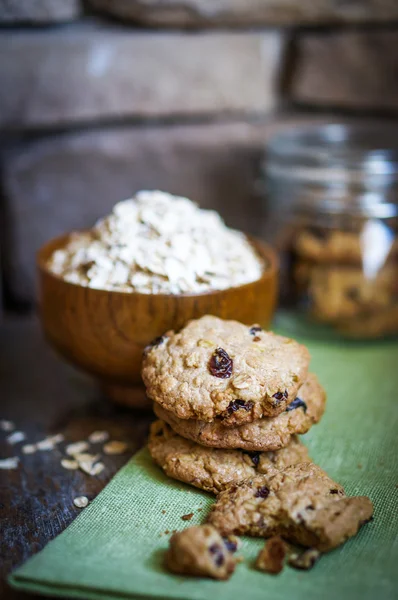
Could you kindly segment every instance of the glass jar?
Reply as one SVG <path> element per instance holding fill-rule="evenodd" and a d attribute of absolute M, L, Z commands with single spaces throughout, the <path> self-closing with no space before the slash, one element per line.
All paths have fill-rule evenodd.
<path fill-rule="evenodd" d="M 346 336 L 371 338 L 398 334 L 398 128 L 387 125 L 333 125 L 289 129 L 272 139 L 267 149 L 262 166 L 266 205 L 266 238 L 278 248 L 281 256 L 282 274 L 281 286 L 283 303 L 300 307 L 312 321 L 323 322 Z"/>

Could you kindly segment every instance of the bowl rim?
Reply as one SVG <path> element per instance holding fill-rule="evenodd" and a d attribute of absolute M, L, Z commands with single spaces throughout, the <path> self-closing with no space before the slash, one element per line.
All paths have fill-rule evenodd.
<path fill-rule="evenodd" d="M 40 273 L 73 288 L 85 290 L 95 293 L 105 293 L 116 294 L 121 297 L 140 297 L 144 298 L 153 297 L 168 299 L 173 298 L 199 298 L 207 296 L 216 296 L 227 292 L 231 290 L 244 290 L 258 283 L 277 278 L 279 269 L 279 259 L 274 249 L 267 243 L 253 236 L 243 232 L 251 245 L 264 263 L 268 260 L 268 267 L 264 269 L 260 278 L 238 286 L 232 286 L 224 289 L 212 290 L 196 293 L 171 294 L 157 293 L 128 292 L 120 290 L 114 290 L 93 288 L 68 281 L 61 276 L 54 273 L 48 268 L 47 263 L 51 254 L 55 251 L 64 247 L 73 234 L 80 233 L 89 233 L 89 229 L 83 230 L 76 230 L 52 238 L 40 247 L 36 254 L 36 265 Z"/>

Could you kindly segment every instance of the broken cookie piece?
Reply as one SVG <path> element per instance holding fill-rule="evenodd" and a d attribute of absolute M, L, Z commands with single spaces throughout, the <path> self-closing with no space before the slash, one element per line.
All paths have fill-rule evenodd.
<path fill-rule="evenodd" d="M 166 567 L 173 573 L 206 577 L 222 580 L 228 579 L 234 571 L 238 560 L 234 555 L 238 545 L 237 537 L 229 536 L 224 540 L 215 528 L 209 525 L 191 527 L 176 533 L 170 538 L 170 545 L 165 558 Z"/>
<path fill-rule="evenodd" d="M 283 569 L 287 551 L 286 543 L 278 535 L 269 539 L 258 555 L 256 562 L 256 568 L 271 574 L 279 574 Z"/>
<path fill-rule="evenodd" d="M 331 550 L 355 535 L 363 524 L 371 519 L 373 512 L 372 502 L 366 497 L 346 497 L 343 488 L 332 480 L 321 468 L 311 463 L 301 463 L 287 468 L 281 471 L 255 477 L 229 487 L 219 495 L 207 520 L 224 535 L 233 534 L 246 534 L 259 537 L 278 535 L 289 541 L 324 552 Z"/>

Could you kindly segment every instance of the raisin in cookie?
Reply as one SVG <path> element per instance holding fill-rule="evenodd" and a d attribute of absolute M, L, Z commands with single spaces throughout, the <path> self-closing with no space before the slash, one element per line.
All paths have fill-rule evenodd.
<path fill-rule="evenodd" d="M 284 412 L 275 417 L 262 419 L 236 427 L 225 427 L 222 421 L 218 420 L 208 423 L 202 421 L 178 419 L 174 414 L 155 403 L 154 412 L 161 419 L 169 424 L 175 432 L 182 436 L 205 446 L 229 449 L 242 449 L 250 451 L 271 451 L 278 450 L 288 445 L 293 435 L 306 433 L 311 427 L 321 419 L 325 408 L 326 398 L 325 392 L 314 374 L 309 374 L 305 383 L 298 391 L 298 395 L 287 407 Z"/>
<path fill-rule="evenodd" d="M 170 545 L 165 558 L 166 567 L 174 573 L 212 578 L 222 580 L 228 579 L 234 571 L 238 560 L 233 554 L 237 550 L 238 540 L 233 536 L 224 540 L 215 528 L 209 525 L 191 527 L 181 532 L 175 533 L 170 540 Z"/>
<path fill-rule="evenodd" d="M 211 316 L 206 316 L 190 322 L 179 333 L 169 332 L 146 350 L 143 361 L 142 376 L 150 398 L 181 419 L 198 419 L 208 422 L 220 419 L 226 427 L 254 421 L 264 416 L 275 416 L 284 411 L 297 394 L 297 390 L 306 378 L 310 358 L 307 348 L 292 340 L 263 330 L 258 326 L 248 327 L 236 321 L 227 321 Z"/>
<path fill-rule="evenodd" d="M 319 467 L 311 463 L 302 463 L 271 474 L 259 476 L 236 485 L 232 485 L 219 495 L 207 520 L 224 535 L 235 533 L 263 537 L 278 535 L 289 541 L 325 552 L 335 548 L 357 533 L 362 524 L 370 520 L 373 514 L 373 505 L 368 497 L 346 497 L 343 488 L 335 482 Z"/>
<path fill-rule="evenodd" d="M 165 472 L 170 477 L 176 479 L 213 493 L 217 494 L 231 484 L 264 473 L 302 462 L 310 461 L 306 447 L 294 436 L 287 447 L 276 452 L 250 452 L 239 450 L 225 450 L 205 447 L 179 436 L 164 421 L 157 421 L 152 424 L 149 439 L 149 450 L 154 460 Z"/>

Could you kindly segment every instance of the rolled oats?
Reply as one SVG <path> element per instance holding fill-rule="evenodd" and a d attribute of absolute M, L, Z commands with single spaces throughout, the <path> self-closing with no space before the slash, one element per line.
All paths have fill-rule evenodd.
<path fill-rule="evenodd" d="M 252 380 L 250 376 L 242 373 L 238 375 L 233 379 L 232 383 L 235 389 L 243 389 L 247 388 L 252 384 Z"/>
<path fill-rule="evenodd" d="M 12 457 L 4 459 L 0 459 L 0 469 L 7 470 L 15 469 L 18 468 L 19 461 L 19 457 Z"/>
<path fill-rule="evenodd" d="M 88 462 L 92 464 L 97 461 L 100 457 L 100 455 L 96 454 L 96 455 L 84 452 L 80 453 L 77 453 L 73 455 L 74 459 L 76 460 L 80 463 L 81 462 Z"/>
<path fill-rule="evenodd" d="M 19 431 L 15 431 L 6 438 L 7 443 L 11 444 L 12 445 L 19 443 L 25 440 L 26 438 L 25 434 L 23 432 Z"/>
<path fill-rule="evenodd" d="M 109 438 L 109 433 L 106 431 L 95 431 L 90 434 L 88 438 L 89 442 L 93 444 L 106 442 Z"/>
<path fill-rule="evenodd" d="M 60 443 L 64 441 L 65 438 L 63 434 L 59 433 L 49 437 L 48 439 L 52 441 L 55 445 Z"/>
<path fill-rule="evenodd" d="M 89 444 L 85 441 L 79 441 L 81 442 L 76 442 L 68 445 L 65 450 L 67 455 L 72 456 L 83 453 L 84 452 L 89 448 Z"/>
<path fill-rule="evenodd" d="M 45 451 L 53 450 L 55 446 L 55 445 L 52 439 L 48 438 L 45 438 L 37 443 L 37 446 L 38 450 Z"/>
<path fill-rule="evenodd" d="M 103 463 L 99 462 L 93 466 L 92 467 L 89 474 L 92 476 L 96 476 L 100 474 L 105 468 L 105 466 Z"/>
<path fill-rule="evenodd" d="M 5 431 L 7 432 L 12 431 L 15 429 L 15 426 L 13 422 L 8 420 L 3 419 L 1 420 L 0 421 L 0 430 Z"/>
<path fill-rule="evenodd" d="M 82 453 L 80 454 L 75 454 L 74 457 L 77 462 L 80 469 L 87 474 L 91 475 L 94 467 L 94 463 L 101 457 L 98 454 L 94 455 L 87 453 Z"/>
<path fill-rule="evenodd" d="M 27 455 L 35 453 L 37 450 L 38 449 L 36 444 L 27 444 L 22 447 L 22 453 Z"/>
<path fill-rule="evenodd" d="M 86 508 L 89 502 L 88 498 L 85 496 L 81 496 L 79 497 L 74 498 L 73 502 L 75 506 L 79 508 Z"/>
<path fill-rule="evenodd" d="M 97 223 L 90 232 L 73 233 L 66 248 L 55 251 L 48 264 L 51 271 L 69 282 L 98 289 L 105 289 L 129 292 L 177 294 L 186 293 L 196 293 L 238 286 L 259 279 L 264 266 L 243 233 L 228 228 L 216 212 L 202 209 L 186 198 L 174 196 L 160 191 L 140 191 L 133 198 L 117 203 L 111 214 Z"/>
<path fill-rule="evenodd" d="M 61 466 L 66 469 L 69 470 L 74 470 L 78 469 L 79 465 L 77 461 L 73 459 L 62 459 L 61 462 Z"/>
<path fill-rule="evenodd" d="M 128 446 L 125 442 L 117 441 L 111 441 L 107 443 L 106 443 L 103 448 L 104 453 L 108 455 L 115 455 L 122 454 L 127 450 Z"/>

